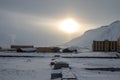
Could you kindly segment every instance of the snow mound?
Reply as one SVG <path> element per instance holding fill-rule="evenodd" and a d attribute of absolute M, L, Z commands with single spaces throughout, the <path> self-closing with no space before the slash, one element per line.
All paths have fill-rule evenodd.
<path fill-rule="evenodd" d="M 100 27 L 99 28 L 86 31 L 82 36 L 76 38 L 65 44 L 65 46 L 77 46 L 83 48 L 87 48 L 91 49 L 92 48 L 92 44 L 93 40 L 117 40 L 120 36 L 120 21 L 118 20 L 114 22 L 109 25 Z"/>

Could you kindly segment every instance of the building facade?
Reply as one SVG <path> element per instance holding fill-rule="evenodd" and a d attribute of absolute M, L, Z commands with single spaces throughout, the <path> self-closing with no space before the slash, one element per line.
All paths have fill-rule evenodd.
<path fill-rule="evenodd" d="M 19 49 L 20 48 L 34 48 L 34 46 L 32 45 L 11 45 L 11 48 Z"/>
<path fill-rule="evenodd" d="M 97 51 L 110 52 L 115 52 L 120 50 L 118 47 L 120 47 L 118 44 L 119 42 L 120 44 L 120 41 L 112 41 L 107 40 L 103 41 L 93 41 L 93 43 L 92 47 L 93 51 Z"/>
<path fill-rule="evenodd" d="M 54 52 L 59 52 L 60 48 L 58 47 L 37 47 L 37 52 L 51 52 L 49 53 L 53 52 L 56 53 Z"/>
<path fill-rule="evenodd" d="M 120 38 L 118 38 L 117 44 L 118 44 L 117 46 L 117 50 L 120 54 Z"/>

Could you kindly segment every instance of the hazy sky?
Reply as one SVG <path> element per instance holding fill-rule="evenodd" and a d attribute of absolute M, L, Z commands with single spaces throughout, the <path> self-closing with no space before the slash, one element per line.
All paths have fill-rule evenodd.
<path fill-rule="evenodd" d="M 0 0 L 0 45 L 3 46 L 14 44 L 29 44 L 43 46 L 59 45 L 64 43 L 68 41 L 69 39 L 69 34 L 61 31 L 58 27 L 59 26 L 59 22 L 68 18 L 71 18 L 75 20 L 80 26 L 80 27 L 79 31 L 73 34 L 71 34 L 71 38 L 73 38 L 81 35 L 86 30 L 95 28 L 100 27 L 100 26 L 109 24 L 114 21 L 120 19 L 120 0 Z"/>

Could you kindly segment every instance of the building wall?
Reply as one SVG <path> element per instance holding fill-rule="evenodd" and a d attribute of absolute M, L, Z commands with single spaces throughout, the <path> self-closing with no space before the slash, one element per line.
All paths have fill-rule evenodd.
<path fill-rule="evenodd" d="M 39 47 L 38 49 L 37 47 L 37 52 L 52 52 L 52 49 L 47 47 Z"/>
<path fill-rule="evenodd" d="M 118 43 L 117 47 L 117 51 L 120 52 L 120 38 L 118 38 L 117 45 Z"/>
<path fill-rule="evenodd" d="M 11 45 L 11 48 L 19 49 L 20 48 L 34 48 L 34 46 L 32 45 Z"/>
<path fill-rule="evenodd" d="M 117 41 L 110 41 L 107 40 L 103 41 L 93 41 L 93 46 L 92 44 L 93 48 L 93 51 L 104 51 L 108 52 L 112 51 L 114 51 L 112 52 L 117 51 Z"/>
<path fill-rule="evenodd" d="M 37 52 L 59 52 L 60 48 L 56 47 L 38 47 L 37 50 Z"/>

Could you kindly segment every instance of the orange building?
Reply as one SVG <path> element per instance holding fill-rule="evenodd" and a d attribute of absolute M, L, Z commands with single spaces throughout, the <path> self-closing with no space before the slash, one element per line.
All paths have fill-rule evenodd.
<path fill-rule="evenodd" d="M 92 47 L 93 51 L 100 51 L 113 52 L 118 50 L 118 41 L 110 41 L 106 40 L 104 41 L 93 41 Z"/>
<path fill-rule="evenodd" d="M 37 52 L 59 52 L 60 48 L 58 47 L 38 47 L 37 50 Z"/>
<path fill-rule="evenodd" d="M 19 49 L 22 48 L 34 48 L 34 46 L 32 45 L 11 45 L 11 48 Z"/>

